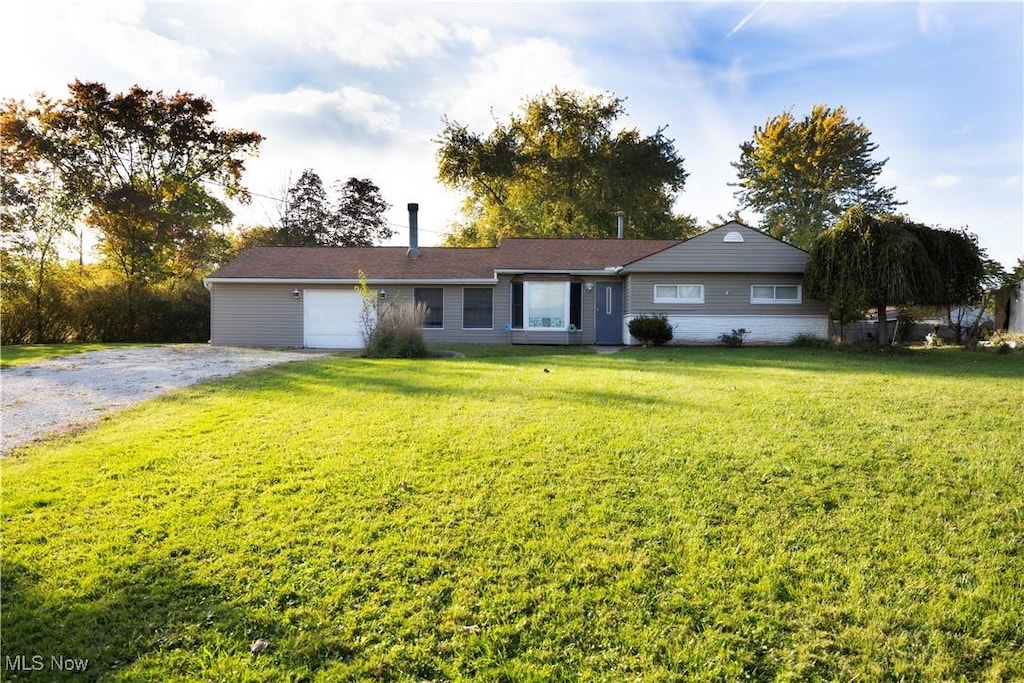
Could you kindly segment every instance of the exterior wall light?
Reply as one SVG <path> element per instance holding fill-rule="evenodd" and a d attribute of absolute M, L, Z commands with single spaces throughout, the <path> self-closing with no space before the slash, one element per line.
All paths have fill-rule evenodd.
<path fill-rule="evenodd" d="M 302 294 L 300 290 L 297 288 L 293 290 L 292 295 L 293 299 L 297 300 L 301 298 Z"/>

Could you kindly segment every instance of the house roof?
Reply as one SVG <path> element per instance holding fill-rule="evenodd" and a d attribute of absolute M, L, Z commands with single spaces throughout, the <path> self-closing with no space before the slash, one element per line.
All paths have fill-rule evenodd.
<path fill-rule="evenodd" d="M 421 257 L 413 259 L 407 256 L 407 247 L 258 247 L 247 250 L 209 275 L 207 279 L 357 280 L 361 270 L 368 280 L 490 279 L 494 277 L 496 248 L 464 248 L 420 247 Z"/>
<path fill-rule="evenodd" d="M 597 271 L 622 265 L 679 243 L 675 240 L 559 239 L 505 239 L 498 248 L 420 247 L 420 258 L 409 258 L 405 247 L 258 247 L 247 250 L 209 275 L 207 279 L 352 280 L 357 280 L 360 269 L 370 281 L 397 280 L 456 280 L 493 279 L 497 270 L 574 272 L 581 271 Z"/>
<path fill-rule="evenodd" d="M 369 247 L 258 247 L 247 250 L 209 275 L 207 281 L 222 281 L 357 282 L 361 270 L 368 281 L 379 283 L 391 281 L 432 281 L 437 282 L 494 281 L 498 272 L 587 274 L 622 268 L 627 272 L 727 271 L 762 272 L 803 272 L 807 253 L 738 223 L 732 222 L 685 240 L 507 238 L 497 247 L 421 247 L 419 258 L 410 258 L 405 246 Z M 738 251 L 732 244 L 722 249 L 723 235 L 731 235 L 734 230 L 747 235 L 747 248 Z"/>
<path fill-rule="evenodd" d="M 498 250 L 498 268 L 513 270 L 576 271 L 597 270 L 621 266 L 680 243 L 678 240 L 612 239 L 570 239 L 514 238 L 503 240 Z"/>

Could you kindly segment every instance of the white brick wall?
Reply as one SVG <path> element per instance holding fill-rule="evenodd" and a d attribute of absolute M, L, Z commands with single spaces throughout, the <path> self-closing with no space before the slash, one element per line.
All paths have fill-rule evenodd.
<path fill-rule="evenodd" d="M 719 335 L 744 327 L 749 333 L 744 339 L 745 344 L 786 344 L 799 334 L 808 334 L 822 338 L 828 338 L 828 316 L 724 316 L 702 315 L 698 316 L 668 315 L 668 319 L 673 328 L 674 336 L 671 344 L 719 344 Z M 630 344 L 637 344 L 636 340 L 629 335 L 628 323 L 634 316 L 627 316 L 624 322 L 624 339 L 628 339 Z"/>

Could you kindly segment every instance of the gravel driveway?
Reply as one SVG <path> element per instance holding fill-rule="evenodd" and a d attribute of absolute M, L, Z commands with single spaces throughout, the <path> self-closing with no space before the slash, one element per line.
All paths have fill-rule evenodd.
<path fill-rule="evenodd" d="M 0 371 L 2 391 L 2 453 L 48 435 L 91 424 L 105 414 L 149 398 L 202 381 L 285 362 L 325 355 L 331 352 L 296 350 L 272 350 L 213 346 L 202 344 L 181 344 L 89 352 L 15 366 Z"/>

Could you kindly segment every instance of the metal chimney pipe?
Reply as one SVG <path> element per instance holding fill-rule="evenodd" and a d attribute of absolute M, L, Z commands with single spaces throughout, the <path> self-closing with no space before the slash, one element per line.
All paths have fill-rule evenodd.
<path fill-rule="evenodd" d="M 418 246 L 418 203 L 409 203 L 407 206 L 409 214 L 409 247 L 407 253 L 407 258 L 414 259 L 420 257 L 420 250 Z"/>
<path fill-rule="evenodd" d="M 624 238 L 624 233 L 625 225 L 624 221 L 625 217 L 625 211 L 618 211 L 616 215 L 617 215 L 617 224 L 618 228 L 617 235 L 620 240 Z"/>

